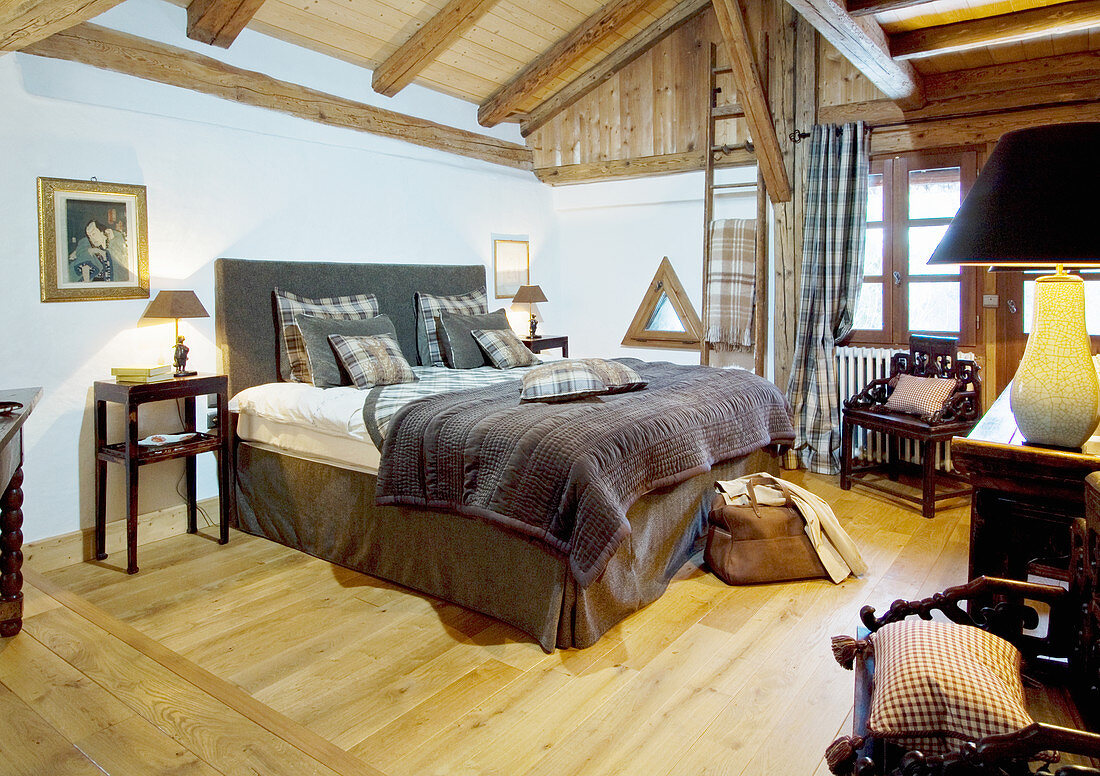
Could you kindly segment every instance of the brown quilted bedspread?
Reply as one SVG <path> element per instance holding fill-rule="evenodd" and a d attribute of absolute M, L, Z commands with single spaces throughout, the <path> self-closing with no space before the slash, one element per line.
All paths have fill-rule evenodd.
<path fill-rule="evenodd" d="M 573 575 L 582 587 L 595 580 L 631 529 L 625 513 L 637 498 L 652 489 L 671 485 L 707 470 L 714 464 L 772 444 L 793 444 L 789 405 L 775 385 L 748 372 L 623 359 L 650 382 L 644 390 L 557 404 L 519 402 L 520 382 L 505 382 L 482 389 L 442 394 L 409 403 L 394 416 L 384 443 L 377 487 L 377 503 L 411 505 L 455 511 L 503 524 L 567 555 Z"/>

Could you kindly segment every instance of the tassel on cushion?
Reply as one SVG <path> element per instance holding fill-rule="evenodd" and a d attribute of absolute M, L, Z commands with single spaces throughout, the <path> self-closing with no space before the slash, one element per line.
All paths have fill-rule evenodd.
<path fill-rule="evenodd" d="M 832 774 L 846 774 L 850 773 L 855 762 L 857 751 L 866 743 L 862 737 L 854 736 L 842 736 L 828 746 L 825 753 L 825 760 Z"/>
<path fill-rule="evenodd" d="M 831 637 L 831 647 L 834 657 L 839 664 L 846 669 L 851 670 L 857 655 L 870 653 L 871 647 L 871 641 L 864 639 L 856 639 L 849 636 L 839 635 Z"/>

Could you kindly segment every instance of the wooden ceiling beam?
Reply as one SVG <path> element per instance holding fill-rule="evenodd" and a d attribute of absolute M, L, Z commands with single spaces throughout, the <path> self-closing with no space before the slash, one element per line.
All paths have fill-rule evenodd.
<path fill-rule="evenodd" d="M 187 38 L 222 48 L 228 49 L 251 20 L 263 4 L 264 0 L 191 0 L 187 8 Z"/>
<path fill-rule="evenodd" d="M 852 17 L 838 0 L 787 0 L 810 24 L 878 88 L 888 98 L 895 101 L 904 108 L 917 108 L 923 103 L 922 79 L 910 63 L 896 61 L 892 56 L 886 34 L 874 19 Z"/>
<path fill-rule="evenodd" d="M 613 0 L 580 24 L 521 71 L 518 75 L 495 92 L 478 109 L 478 122 L 484 126 L 491 127 L 507 119 L 526 100 L 564 72 L 577 61 L 647 6 L 653 0 Z"/>
<path fill-rule="evenodd" d="M 847 0 L 847 11 L 852 17 L 865 16 L 927 4 L 934 0 Z"/>
<path fill-rule="evenodd" d="M 0 4 L 0 53 L 18 51 L 26 46 L 49 37 L 55 33 L 86 21 L 120 4 L 124 0 L 12 0 Z"/>
<path fill-rule="evenodd" d="M 722 35 L 727 47 L 739 102 L 743 108 L 760 170 L 772 202 L 786 202 L 791 199 L 792 193 L 775 127 L 750 42 L 741 6 L 738 0 L 713 0 L 713 5 Z"/>
<path fill-rule="evenodd" d="M 876 127 L 996 113 L 1031 108 L 1100 101 L 1100 51 L 1081 53 L 987 66 L 926 76 L 925 83 L 926 105 L 916 110 L 903 111 L 889 100 L 877 100 L 833 106 L 820 106 L 819 118 L 820 123 L 843 123 L 859 120 Z"/>
<path fill-rule="evenodd" d="M 890 52 L 895 59 L 904 60 L 1008 42 L 1019 41 L 1050 34 L 1071 32 L 1100 26 L 1100 0 L 1075 0 L 1039 8 L 925 28 L 890 36 Z"/>
<path fill-rule="evenodd" d="M 549 185 L 566 185 L 611 180 L 655 176 L 703 170 L 705 163 L 705 151 L 690 151 L 677 153 L 538 168 L 533 171 L 539 180 Z M 715 163 L 716 168 L 747 166 L 757 162 L 754 153 L 740 147 L 722 156 L 721 160 Z"/>
<path fill-rule="evenodd" d="M 421 27 L 392 54 L 373 71 L 372 86 L 377 93 L 392 97 L 413 81 L 417 75 L 479 21 L 500 0 L 450 0 L 447 5 Z"/>
<path fill-rule="evenodd" d="M 631 63 L 682 25 L 710 6 L 710 0 L 682 0 L 675 7 L 640 33 L 629 40 L 588 70 L 529 111 L 521 124 L 521 132 L 525 138 L 541 127 L 563 110 L 572 105 Z"/>
<path fill-rule="evenodd" d="M 369 133 L 488 162 L 526 170 L 533 169 L 532 151 L 525 146 L 368 105 L 273 78 L 264 74 L 235 67 L 206 56 L 88 23 L 85 23 L 24 48 L 24 53 L 76 62 L 279 112 L 322 124 Z"/>

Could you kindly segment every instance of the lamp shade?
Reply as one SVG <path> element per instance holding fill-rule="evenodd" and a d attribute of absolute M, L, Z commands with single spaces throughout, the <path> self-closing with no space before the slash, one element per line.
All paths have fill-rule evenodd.
<path fill-rule="evenodd" d="M 928 263 L 993 265 L 1010 269 L 1058 265 L 1077 266 L 1100 264 L 1100 229 L 1097 224 L 1097 182 L 1100 178 L 1100 123 L 1074 123 L 1035 127 L 1011 132 L 1002 136 Z"/>
<path fill-rule="evenodd" d="M 518 304 L 530 304 L 548 301 L 539 285 L 524 285 L 520 287 L 512 301 Z"/>
<path fill-rule="evenodd" d="M 142 316 L 143 319 L 156 318 L 172 319 L 209 317 L 208 313 L 193 290 L 161 290 L 153 300 L 148 305 Z"/>

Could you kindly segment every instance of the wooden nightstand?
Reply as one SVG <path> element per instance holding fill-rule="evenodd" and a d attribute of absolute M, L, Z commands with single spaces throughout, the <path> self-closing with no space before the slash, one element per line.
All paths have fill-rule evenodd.
<path fill-rule="evenodd" d="M 195 455 L 212 451 L 218 456 L 219 472 L 220 530 L 219 544 L 228 542 L 229 512 L 233 489 L 231 468 L 227 377 L 223 375 L 200 375 L 146 384 L 134 384 L 100 381 L 94 383 L 96 459 L 95 486 L 95 531 L 97 560 L 107 558 L 105 544 L 106 522 L 106 466 L 109 461 L 125 466 L 127 495 L 127 573 L 137 573 L 138 472 L 141 465 L 186 457 L 186 489 L 189 533 L 197 532 L 196 475 Z M 184 399 L 184 431 L 197 434 L 192 438 L 179 443 L 156 446 L 139 446 L 138 406 L 143 403 Z M 126 441 L 108 445 L 106 430 L 106 402 L 115 402 L 126 406 Z M 196 432 L 195 398 L 204 395 L 216 395 L 218 426 L 209 433 Z"/>
<path fill-rule="evenodd" d="M 532 352 L 536 354 L 549 349 L 560 348 L 563 357 L 568 357 L 568 336 L 547 335 L 534 338 L 526 337 L 520 339 Z"/>

